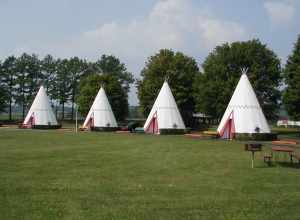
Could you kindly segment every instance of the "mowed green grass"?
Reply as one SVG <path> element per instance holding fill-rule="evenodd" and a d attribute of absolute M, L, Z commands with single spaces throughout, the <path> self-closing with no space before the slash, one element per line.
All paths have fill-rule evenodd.
<path fill-rule="evenodd" d="M 265 167 L 259 153 L 255 161 L 256 169 L 250 169 L 250 153 L 244 152 L 242 143 L 225 141 L 209 140 L 195 140 L 180 136 L 162 136 L 132 135 L 101 133 L 76 133 L 57 131 L 41 131 L 0 129 L 0 219 L 127 219 L 265 219 L 300 219 L 300 169 L 278 164 L 273 167 Z"/>

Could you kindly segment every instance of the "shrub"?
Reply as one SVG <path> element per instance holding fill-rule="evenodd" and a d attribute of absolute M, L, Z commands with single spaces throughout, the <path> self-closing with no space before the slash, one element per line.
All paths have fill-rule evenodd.
<path fill-rule="evenodd" d="M 35 129 L 58 129 L 62 127 L 62 125 L 33 125 L 32 128 Z"/>
<path fill-rule="evenodd" d="M 160 134 L 163 135 L 174 135 L 185 134 L 186 132 L 186 130 L 184 129 L 160 129 Z"/>
<path fill-rule="evenodd" d="M 268 141 L 277 140 L 277 133 L 255 133 L 251 134 L 247 133 L 237 133 L 236 132 L 235 137 L 236 140 L 245 141 L 253 140 L 254 141 Z"/>
<path fill-rule="evenodd" d="M 118 127 L 91 127 L 91 131 L 107 132 L 110 132 L 118 130 Z"/>

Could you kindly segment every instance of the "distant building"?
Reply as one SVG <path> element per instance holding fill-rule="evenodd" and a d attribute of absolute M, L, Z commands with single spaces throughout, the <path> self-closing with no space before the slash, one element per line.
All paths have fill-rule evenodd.
<path fill-rule="evenodd" d="M 285 106 L 281 106 L 280 108 L 278 118 L 280 119 L 277 122 L 277 126 L 292 127 L 300 127 L 300 121 L 295 121 L 289 120 L 289 117 L 287 112 L 284 107 Z"/>
<path fill-rule="evenodd" d="M 293 121 L 286 119 L 282 119 L 277 121 L 277 126 L 282 126 L 287 127 L 291 126 L 289 127 L 300 127 L 300 121 Z"/>

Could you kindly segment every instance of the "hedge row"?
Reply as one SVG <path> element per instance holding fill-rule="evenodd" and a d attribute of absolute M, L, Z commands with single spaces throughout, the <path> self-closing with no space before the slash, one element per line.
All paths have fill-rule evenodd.
<path fill-rule="evenodd" d="M 59 129 L 63 126 L 61 125 L 33 125 L 32 128 L 35 129 Z"/>
<path fill-rule="evenodd" d="M 277 133 L 255 133 L 251 134 L 245 133 L 236 133 L 235 135 L 235 139 L 238 140 L 243 141 L 247 141 L 251 140 L 256 141 L 270 141 L 277 140 Z"/>
<path fill-rule="evenodd" d="M 160 129 L 160 134 L 163 135 L 174 135 L 185 134 L 186 132 L 186 130 L 184 129 Z"/>
<path fill-rule="evenodd" d="M 91 127 L 91 131 L 107 132 L 116 131 L 118 130 L 118 127 Z"/>

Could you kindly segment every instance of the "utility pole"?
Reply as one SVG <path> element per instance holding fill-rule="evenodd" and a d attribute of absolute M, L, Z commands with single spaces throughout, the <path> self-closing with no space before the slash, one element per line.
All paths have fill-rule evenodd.
<path fill-rule="evenodd" d="M 75 109 L 76 107 L 75 116 L 76 119 L 74 120 L 76 120 L 75 125 L 76 126 L 75 131 L 77 134 L 78 130 L 78 108 L 77 103 Z"/>

